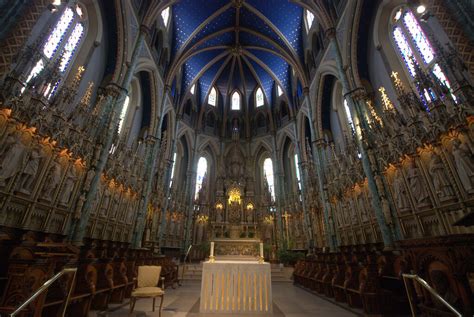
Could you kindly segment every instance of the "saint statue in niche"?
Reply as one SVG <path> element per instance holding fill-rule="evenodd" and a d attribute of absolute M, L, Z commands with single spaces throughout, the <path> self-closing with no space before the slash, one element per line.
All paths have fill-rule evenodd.
<path fill-rule="evenodd" d="M 22 173 L 19 185 L 19 191 L 26 194 L 30 194 L 32 190 L 33 184 L 36 179 L 39 170 L 39 166 L 42 158 L 43 158 L 43 154 L 40 145 L 34 147 L 31 153 L 27 164 Z"/>
<path fill-rule="evenodd" d="M 409 200 L 408 199 L 408 194 L 405 187 L 403 180 L 403 177 L 401 171 L 398 171 L 393 180 L 393 188 L 395 201 L 397 206 L 400 211 L 406 210 L 410 208 Z"/>
<path fill-rule="evenodd" d="M 51 202 L 53 193 L 59 185 L 61 181 L 62 173 L 62 166 L 60 162 L 56 159 L 52 161 L 50 169 L 44 187 L 43 194 L 44 199 Z"/>
<path fill-rule="evenodd" d="M 464 188 L 468 193 L 474 193 L 474 167 L 473 154 L 469 148 L 466 143 L 462 143 L 461 141 L 457 139 L 453 141 L 453 147 L 452 152 L 459 177 Z"/>
<path fill-rule="evenodd" d="M 413 159 L 410 163 L 409 168 L 407 174 L 407 178 L 414 198 L 418 206 L 425 206 L 429 204 L 429 195 L 426 187 L 423 182 L 422 176 L 419 169 L 416 165 L 415 161 Z"/>
<path fill-rule="evenodd" d="M 21 135 L 14 133 L 7 137 L 3 149 L 0 153 L 0 186 L 4 186 L 7 180 L 8 180 L 17 174 L 21 169 L 24 163 L 26 156 L 26 148 L 21 139 Z"/>
<path fill-rule="evenodd" d="M 454 196 L 453 188 L 449 181 L 448 176 L 445 170 L 445 167 L 443 163 L 440 158 L 440 156 L 435 153 L 433 153 L 430 160 L 429 165 L 429 171 L 432 177 L 433 183 L 436 193 L 440 199 L 452 197 Z"/>

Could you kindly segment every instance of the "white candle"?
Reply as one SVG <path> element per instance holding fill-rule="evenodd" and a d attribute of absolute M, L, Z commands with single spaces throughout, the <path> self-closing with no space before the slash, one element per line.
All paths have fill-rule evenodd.
<path fill-rule="evenodd" d="M 214 256 L 214 242 L 211 242 L 210 256 L 212 256 L 210 257 Z"/>
<path fill-rule="evenodd" d="M 263 258 L 263 243 L 260 243 L 260 257 Z"/>

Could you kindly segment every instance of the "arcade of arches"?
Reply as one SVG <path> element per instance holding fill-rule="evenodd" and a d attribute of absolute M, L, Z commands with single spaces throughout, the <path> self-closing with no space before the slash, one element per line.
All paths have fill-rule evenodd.
<path fill-rule="evenodd" d="M 0 1 L 0 284 L 0 312 L 8 313 L 23 302 L 38 286 L 64 267 L 78 267 L 66 315 L 87 316 L 90 311 L 103 311 L 129 300 L 139 265 L 161 265 L 167 287 L 175 287 L 184 276 L 177 268 L 183 260 L 198 263 L 208 258 L 211 241 L 216 243 L 216 254 L 234 256 L 256 256 L 255 243 L 263 243 L 265 261 L 294 268 L 292 281 L 314 298 L 325 297 L 358 314 L 410 314 L 410 298 L 417 313 L 428 316 L 448 316 L 452 311 L 423 289 L 407 284 L 413 296 L 407 296 L 402 274 L 411 272 L 426 280 L 452 308 L 469 317 L 474 312 L 474 39 L 474 2 L 466 0 L 115 0 L 64 0 Z M 66 296 L 67 280 L 26 307 L 37 316 L 57 315 Z"/>

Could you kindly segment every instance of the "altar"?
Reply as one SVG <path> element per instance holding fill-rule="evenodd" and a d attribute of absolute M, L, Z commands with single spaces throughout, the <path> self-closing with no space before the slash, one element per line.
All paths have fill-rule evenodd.
<path fill-rule="evenodd" d="M 259 263 L 256 261 L 219 260 L 212 263 L 208 262 L 203 263 L 203 268 L 201 288 L 200 309 L 200 313 L 256 314 L 272 314 L 272 305 L 271 268 L 269 263 Z"/>

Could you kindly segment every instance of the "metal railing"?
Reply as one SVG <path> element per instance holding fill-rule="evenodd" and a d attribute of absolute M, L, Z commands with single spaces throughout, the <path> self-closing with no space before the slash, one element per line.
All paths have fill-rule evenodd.
<path fill-rule="evenodd" d="M 14 317 L 29 305 L 33 301 L 40 295 L 45 291 L 57 280 L 63 275 L 73 273 L 73 277 L 69 284 L 69 288 L 66 300 L 65 299 L 63 310 L 61 316 L 65 317 L 65 313 L 72 294 L 72 291 L 76 276 L 77 268 L 65 268 L 56 274 L 42 285 L 39 289 L 34 292 L 28 299 L 12 312 L 9 316 Z"/>
<path fill-rule="evenodd" d="M 407 294 L 412 314 L 413 317 L 416 317 L 416 308 L 413 302 L 411 289 L 407 283 L 408 279 L 412 280 L 416 282 L 425 289 L 440 302 L 454 314 L 459 317 L 462 317 L 462 314 L 460 313 L 451 305 L 436 292 L 426 281 L 415 274 L 402 274 L 403 279 Z"/>
<path fill-rule="evenodd" d="M 189 257 L 189 254 L 193 246 L 192 244 L 190 245 L 189 246 L 187 252 L 185 254 L 183 261 L 183 266 L 182 271 L 181 278 L 180 282 L 182 283 L 184 282 L 184 278 L 186 265 L 186 259 L 190 258 Z M 180 283 L 179 285 L 181 285 Z"/>

